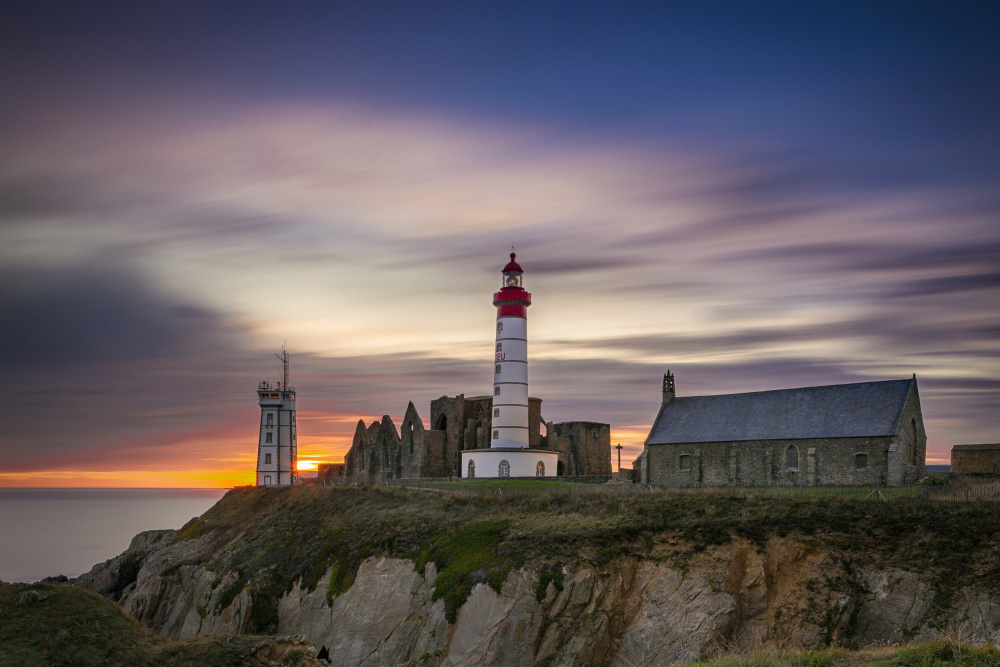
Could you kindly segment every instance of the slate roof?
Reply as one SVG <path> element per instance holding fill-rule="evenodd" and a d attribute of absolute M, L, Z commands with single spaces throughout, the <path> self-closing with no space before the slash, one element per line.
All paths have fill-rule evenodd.
<path fill-rule="evenodd" d="M 895 434 L 904 403 L 916 378 L 907 379 L 696 397 L 676 397 L 662 408 L 645 444 L 670 444 L 711 442 L 888 436 Z"/>

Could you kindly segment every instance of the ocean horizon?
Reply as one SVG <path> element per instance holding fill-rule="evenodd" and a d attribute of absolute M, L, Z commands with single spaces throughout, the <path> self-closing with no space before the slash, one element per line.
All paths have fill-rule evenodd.
<path fill-rule="evenodd" d="M 90 570 L 92 566 L 119 554 L 127 548 L 134 534 L 147 530 L 179 528 L 192 518 L 201 515 L 230 489 L 223 488 L 184 489 L 88 488 L 0 488 L 0 582 L 34 582 L 46 577 L 61 575 L 74 577 Z"/>

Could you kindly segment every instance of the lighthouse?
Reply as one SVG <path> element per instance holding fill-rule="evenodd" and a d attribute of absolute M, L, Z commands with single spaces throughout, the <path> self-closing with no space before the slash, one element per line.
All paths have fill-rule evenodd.
<path fill-rule="evenodd" d="M 493 304 L 497 310 L 495 348 L 493 363 L 493 378 L 492 409 L 489 448 L 462 450 L 462 474 L 463 478 L 532 477 L 556 476 L 558 452 L 529 448 L 528 370 L 527 347 L 527 309 L 531 304 L 531 295 L 523 287 L 523 270 L 516 260 L 516 253 L 510 252 L 510 261 L 502 269 L 501 288 L 493 296 Z"/>
<path fill-rule="evenodd" d="M 256 477 L 256 486 L 292 485 L 296 482 L 297 451 L 295 389 L 289 385 L 289 354 L 283 349 L 281 355 L 276 355 L 282 363 L 283 371 L 282 381 L 274 383 L 265 380 L 258 384 L 258 403 L 261 409 Z"/>

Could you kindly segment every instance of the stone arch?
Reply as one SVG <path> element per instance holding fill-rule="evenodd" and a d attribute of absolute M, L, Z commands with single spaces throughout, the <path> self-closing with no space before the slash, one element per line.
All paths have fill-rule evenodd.
<path fill-rule="evenodd" d="M 436 424 L 433 430 L 445 431 L 447 428 L 447 417 L 445 414 L 441 414 L 438 419 Z"/>
<path fill-rule="evenodd" d="M 565 474 L 565 467 L 563 461 L 559 460 L 557 463 L 557 476 L 564 476 Z"/>
<path fill-rule="evenodd" d="M 498 477 L 510 477 L 510 463 L 506 460 L 501 460 L 498 467 Z"/>

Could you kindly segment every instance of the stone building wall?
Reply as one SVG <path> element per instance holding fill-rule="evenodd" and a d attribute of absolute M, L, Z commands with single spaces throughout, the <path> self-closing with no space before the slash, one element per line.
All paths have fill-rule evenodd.
<path fill-rule="evenodd" d="M 1000 475 L 1000 444 L 972 444 L 970 445 L 957 445 L 953 447 L 951 455 L 951 472 L 963 474 L 983 474 Z"/>
<path fill-rule="evenodd" d="M 546 424 L 547 436 L 546 448 L 559 452 L 559 475 L 611 475 L 610 424 L 577 421 L 573 422 L 551 423 Z"/>
<path fill-rule="evenodd" d="M 646 447 L 644 463 L 648 483 L 676 487 L 707 486 L 803 486 L 826 485 L 886 485 L 888 480 L 888 452 L 890 437 L 873 438 L 809 439 L 789 441 L 763 441 L 652 445 Z M 796 447 L 798 466 L 790 469 L 787 464 L 790 447 Z M 867 455 L 865 468 L 858 468 L 857 454 Z M 682 456 L 691 457 L 685 462 L 681 460 Z"/>
<path fill-rule="evenodd" d="M 925 475 L 926 437 L 916 386 L 914 385 L 908 396 L 900 417 L 897 433 L 890 442 L 888 467 L 887 471 L 888 485 L 892 486 L 913 484 Z"/>

